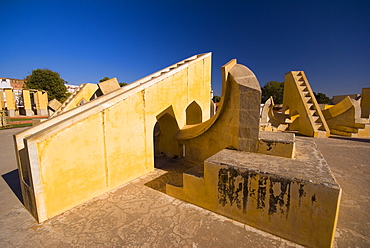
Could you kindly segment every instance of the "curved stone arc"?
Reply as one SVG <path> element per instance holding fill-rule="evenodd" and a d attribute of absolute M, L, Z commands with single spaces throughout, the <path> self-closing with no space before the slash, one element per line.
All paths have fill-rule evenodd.
<path fill-rule="evenodd" d="M 257 152 L 258 146 L 259 121 L 261 90 L 257 78 L 251 70 L 245 66 L 240 64 L 236 64 L 236 60 L 234 59 L 222 67 L 223 71 L 223 89 L 221 103 L 215 116 L 203 123 L 184 127 L 173 137 L 177 139 L 185 146 L 185 156 L 190 162 L 198 163 L 211 156 L 224 148 L 229 148 L 246 151 Z"/>

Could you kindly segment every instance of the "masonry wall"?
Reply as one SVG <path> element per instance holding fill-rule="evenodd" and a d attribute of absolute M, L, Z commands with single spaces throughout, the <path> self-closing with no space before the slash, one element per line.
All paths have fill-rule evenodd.
<path fill-rule="evenodd" d="M 204 119 L 209 119 L 211 58 L 209 53 L 174 68 L 173 72 L 168 75 L 158 76 L 154 75 L 151 80 L 141 84 L 133 85 L 128 91 L 123 88 L 103 96 L 104 101 L 97 99 L 82 106 L 83 111 L 78 111 L 80 107 L 62 114 L 43 123 L 44 127 L 35 127 L 36 132 L 32 134 L 32 129 L 16 136 L 16 143 L 20 151 L 23 139 L 27 150 L 32 180 L 30 185 L 35 197 L 36 218 L 41 222 L 82 203 L 102 193 L 128 182 L 153 170 L 154 164 L 153 130 L 158 118 L 165 112 L 172 115 L 177 121 L 180 128 L 186 124 L 186 109 L 192 102 L 196 101 L 202 109 Z M 18 153 L 20 164 L 25 157 Z M 23 191 L 27 190 L 27 186 L 22 186 Z"/>

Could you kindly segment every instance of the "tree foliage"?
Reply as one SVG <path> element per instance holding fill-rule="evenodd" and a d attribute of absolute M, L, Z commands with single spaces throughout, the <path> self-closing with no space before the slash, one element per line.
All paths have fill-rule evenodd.
<path fill-rule="evenodd" d="M 104 77 L 104 78 L 99 80 L 99 82 L 103 82 L 109 80 L 109 78 L 108 77 Z"/>
<path fill-rule="evenodd" d="M 68 93 L 65 84 L 69 82 L 63 80 L 58 72 L 55 72 L 48 69 L 37 69 L 32 71 L 32 73 L 26 77 L 25 82 L 25 88 L 28 89 L 45 90 L 48 94 L 48 100 L 56 99 L 62 102 L 68 97 Z"/>
<path fill-rule="evenodd" d="M 262 103 L 266 102 L 270 97 L 271 96 L 272 96 L 275 104 L 281 104 L 283 103 L 284 83 L 285 82 L 272 81 L 268 81 L 262 88 L 262 97 L 261 99 Z"/>
<path fill-rule="evenodd" d="M 104 78 L 99 80 L 99 82 L 103 82 L 109 80 L 109 78 L 108 77 L 104 77 Z M 122 87 L 126 85 L 127 85 L 127 83 L 121 82 L 119 82 L 120 87 Z"/>
<path fill-rule="evenodd" d="M 319 104 L 328 104 L 330 102 L 330 98 L 325 95 L 327 94 L 321 93 L 317 93 L 317 94 L 314 92 L 313 92 L 316 99 Z"/>
<path fill-rule="evenodd" d="M 212 100 L 213 100 L 214 103 L 220 102 L 221 98 L 220 96 L 213 96 Z"/>

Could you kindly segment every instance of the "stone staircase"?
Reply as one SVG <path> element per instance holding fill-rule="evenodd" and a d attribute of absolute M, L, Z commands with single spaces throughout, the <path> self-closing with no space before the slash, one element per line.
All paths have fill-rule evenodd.
<path fill-rule="evenodd" d="M 306 106 L 302 109 L 304 109 L 314 131 L 314 137 L 328 137 L 329 133 L 329 129 L 324 118 L 324 117 L 318 104 L 305 74 L 304 71 L 292 71 L 293 77 L 296 84 L 298 90 L 301 96 L 302 103 Z"/>

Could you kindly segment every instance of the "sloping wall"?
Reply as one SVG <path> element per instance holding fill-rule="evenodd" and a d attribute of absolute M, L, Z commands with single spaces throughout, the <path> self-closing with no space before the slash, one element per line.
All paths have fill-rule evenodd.
<path fill-rule="evenodd" d="M 186 108 L 195 101 L 199 105 L 202 111 L 202 121 L 209 119 L 211 70 L 211 53 L 194 56 L 180 62 L 76 108 L 55 117 L 19 134 L 15 135 L 15 142 L 18 159 L 21 184 L 25 205 L 40 223 L 41 222 L 82 203 L 102 193 L 112 189 L 149 172 L 154 169 L 154 148 L 153 141 L 154 127 L 158 119 L 166 114 L 173 117 L 180 128 L 186 124 Z M 167 131 L 161 130 L 162 134 Z"/>

